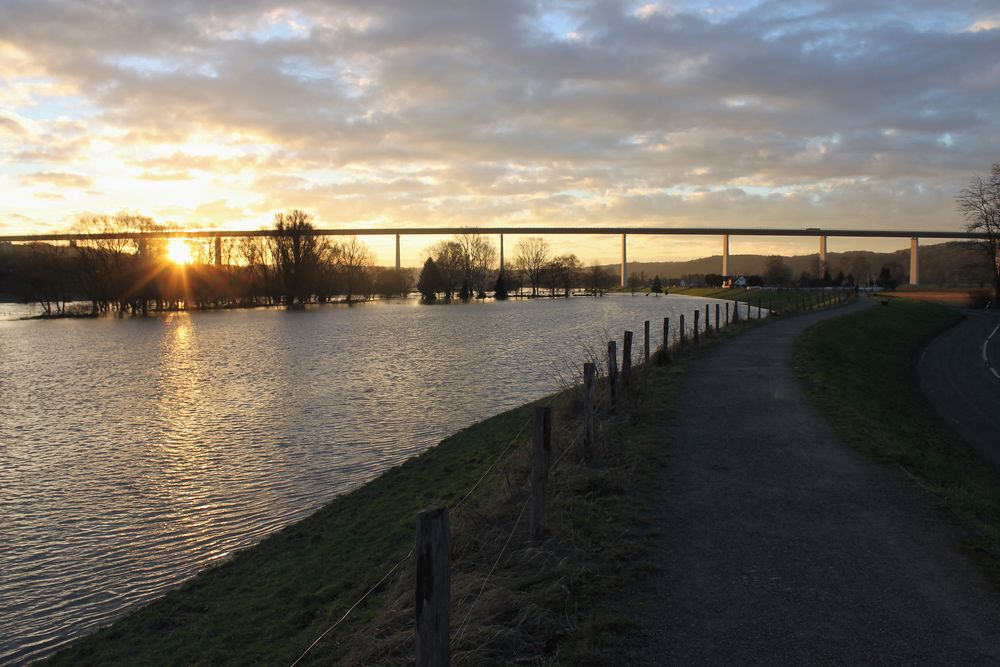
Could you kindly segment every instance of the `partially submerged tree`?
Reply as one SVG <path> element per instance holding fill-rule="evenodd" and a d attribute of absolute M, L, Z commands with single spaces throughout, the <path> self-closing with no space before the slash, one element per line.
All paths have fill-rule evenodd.
<path fill-rule="evenodd" d="M 993 308 L 1000 308 L 1000 162 L 994 162 L 989 177 L 985 179 L 976 174 L 969 186 L 962 190 L 957 199 L 958 207 L 966 220 L 966 229 L 971 232 L 977 232 L 987 235 L 980 242 L 983 251 L 987 254 L 993 270 L 994 288 Z"/>
<path fill-rule="evenodd" d="M 275 235 L 270 238 L 271 244 L 270 248 L 274 263 L 281 278 L 285 305 L 289 308 L 302 308 L 313 292 L 314 282 L 318 267 L 323 258 L 324 246 L 319 237 L 315 235 L 310 216 L 301 210 L 294 209 L 286 213 L 276 213 L 275 218 Z"/>
<path fill-rule="evenodd" d="M 514 266 L 521 272 L 532 287 L 532 296 L 538 296 L 538 290 L 551 259 L 551 253 L 547 241 L 539 237 L 528 237 L 519 241 L 515 247 Z"/>

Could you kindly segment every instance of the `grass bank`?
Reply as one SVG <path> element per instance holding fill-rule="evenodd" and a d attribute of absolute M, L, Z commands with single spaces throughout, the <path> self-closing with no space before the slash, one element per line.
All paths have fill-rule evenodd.
<path fill-rule="evenodd" d="M 748 304 L 751 309 L 751 316 L 756 317 L 758 308 L 769 310 L 777 314 L 786 314 L 804 312 L 833 305 L 836 299 L 853 298 L 853 292 L 849 290 L 797 289 L 790 288 L 770 289 L 684 288 L 671 288 L 668 293 L 672 294 L 730 300 Z M 741 315 L 745 315 L 745 310 L 741 307 Z"/>
<path fill-rule="evenodd" d="M 840 438 L 871 458 L 900 466 L 975 530 L 968 543 L 959 546 L 973 557 L 985 570 L 995 584 L 1000 585 L 1000 476 L 961 439 L 927 402 L 914 379 L 913 362 L 922 342 L 961 319 L 957 312 L 939 305 L 895 298 L 887 307 L 876 307 L 845 317 L 823 322 L 807 331 L 800 340 L 795 355 L 796 369 L 805 382 L 811 398 L 825 414 Z"/>

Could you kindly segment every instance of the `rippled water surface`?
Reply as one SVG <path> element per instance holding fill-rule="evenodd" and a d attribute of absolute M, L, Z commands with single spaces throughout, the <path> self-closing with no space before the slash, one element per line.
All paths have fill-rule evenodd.
<path fill-rule="evenodd" d="M 172 314 L 146 318 L 0 322 L 0 664 L 23 662 L 50 653 L 68 641 L 153 598 L 215 561 L 314 511 L 325 502 L 473 422 L 552 392 L 588 349 L 601 349 L 607 331 L 635 330 L 639 350 L 643 319 L 653 320 L 653 345 L 659 344 L 663 317 L 692 313 L 705 299 L 613 295 L 597 299 L 581 298 L 424 307 L 408 302 L 323 307 L 303 312 L 256 310 Z"/>

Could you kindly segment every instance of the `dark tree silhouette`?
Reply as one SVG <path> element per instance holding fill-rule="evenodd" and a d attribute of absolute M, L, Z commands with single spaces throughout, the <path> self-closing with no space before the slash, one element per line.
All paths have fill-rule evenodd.
<path fill-rule="evenodd" d="M 421 298 L 424 303 L 433 303 L 437 298 L 437 293 L 444 291 L 444 281 L 436 263 L 433 258 L 428 257 L 422 269 L 417 282 L 417 290 L 421 293 Z"/>
<path fill-rule="evenodd" d="M 985 179 L 976 174 L 969 186 L 962 190 L 957 199 L 958 207 L 966 220 L 966 229 L 971 232 L 985 233 L 987 237 L 981 240 L 980 245 L 988 256 L 993 272 L 994 289 L 993 308 L 1000 308 L 1000 162 L 994 162 L 989 177 Z"/>

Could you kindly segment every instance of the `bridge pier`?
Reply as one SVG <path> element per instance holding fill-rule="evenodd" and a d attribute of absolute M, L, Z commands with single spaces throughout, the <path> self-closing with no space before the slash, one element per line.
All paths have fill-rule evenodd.
<path fill-rule="evenodd" d="M 820 246 L 819 244 L 819 274 L 821 278 L 827 272 L 827 238 L 824 234 L 819 237 Z"/>
<path fill-rule="evenodd" d="M 504 253 L 504 234 L 500 232 L 499 237 L 499 249 L 500 269 L 500 274 L 503 275 L 505 270 Z"/>
<path fill-rule="evenodd" d="M 627 269 L 627 234 L 623 233 L 621 235 L 621 264 L 620 287 L 624 288 L 627 287 L 628 272 Z"/>
<path fill-rule="evenodd" d="M 919 237 L 911 237 L 910 256 L 910 266 L 909 283 L 914 286 L 919 286 Z"/>
<path fill-rule="evenodd" d="M 395 236 L 395 269 L 398 274 L 401 269 L 401 261 L 400 240 L 401 236 L 398 232 Z"/>
<path fill-rule="evenodd" d="M 729 277 L 728 263 L 729 259 L 729 234 L 723 234 L 722 239 L 723 239 L 722 260 L 722 277 Z"/>

